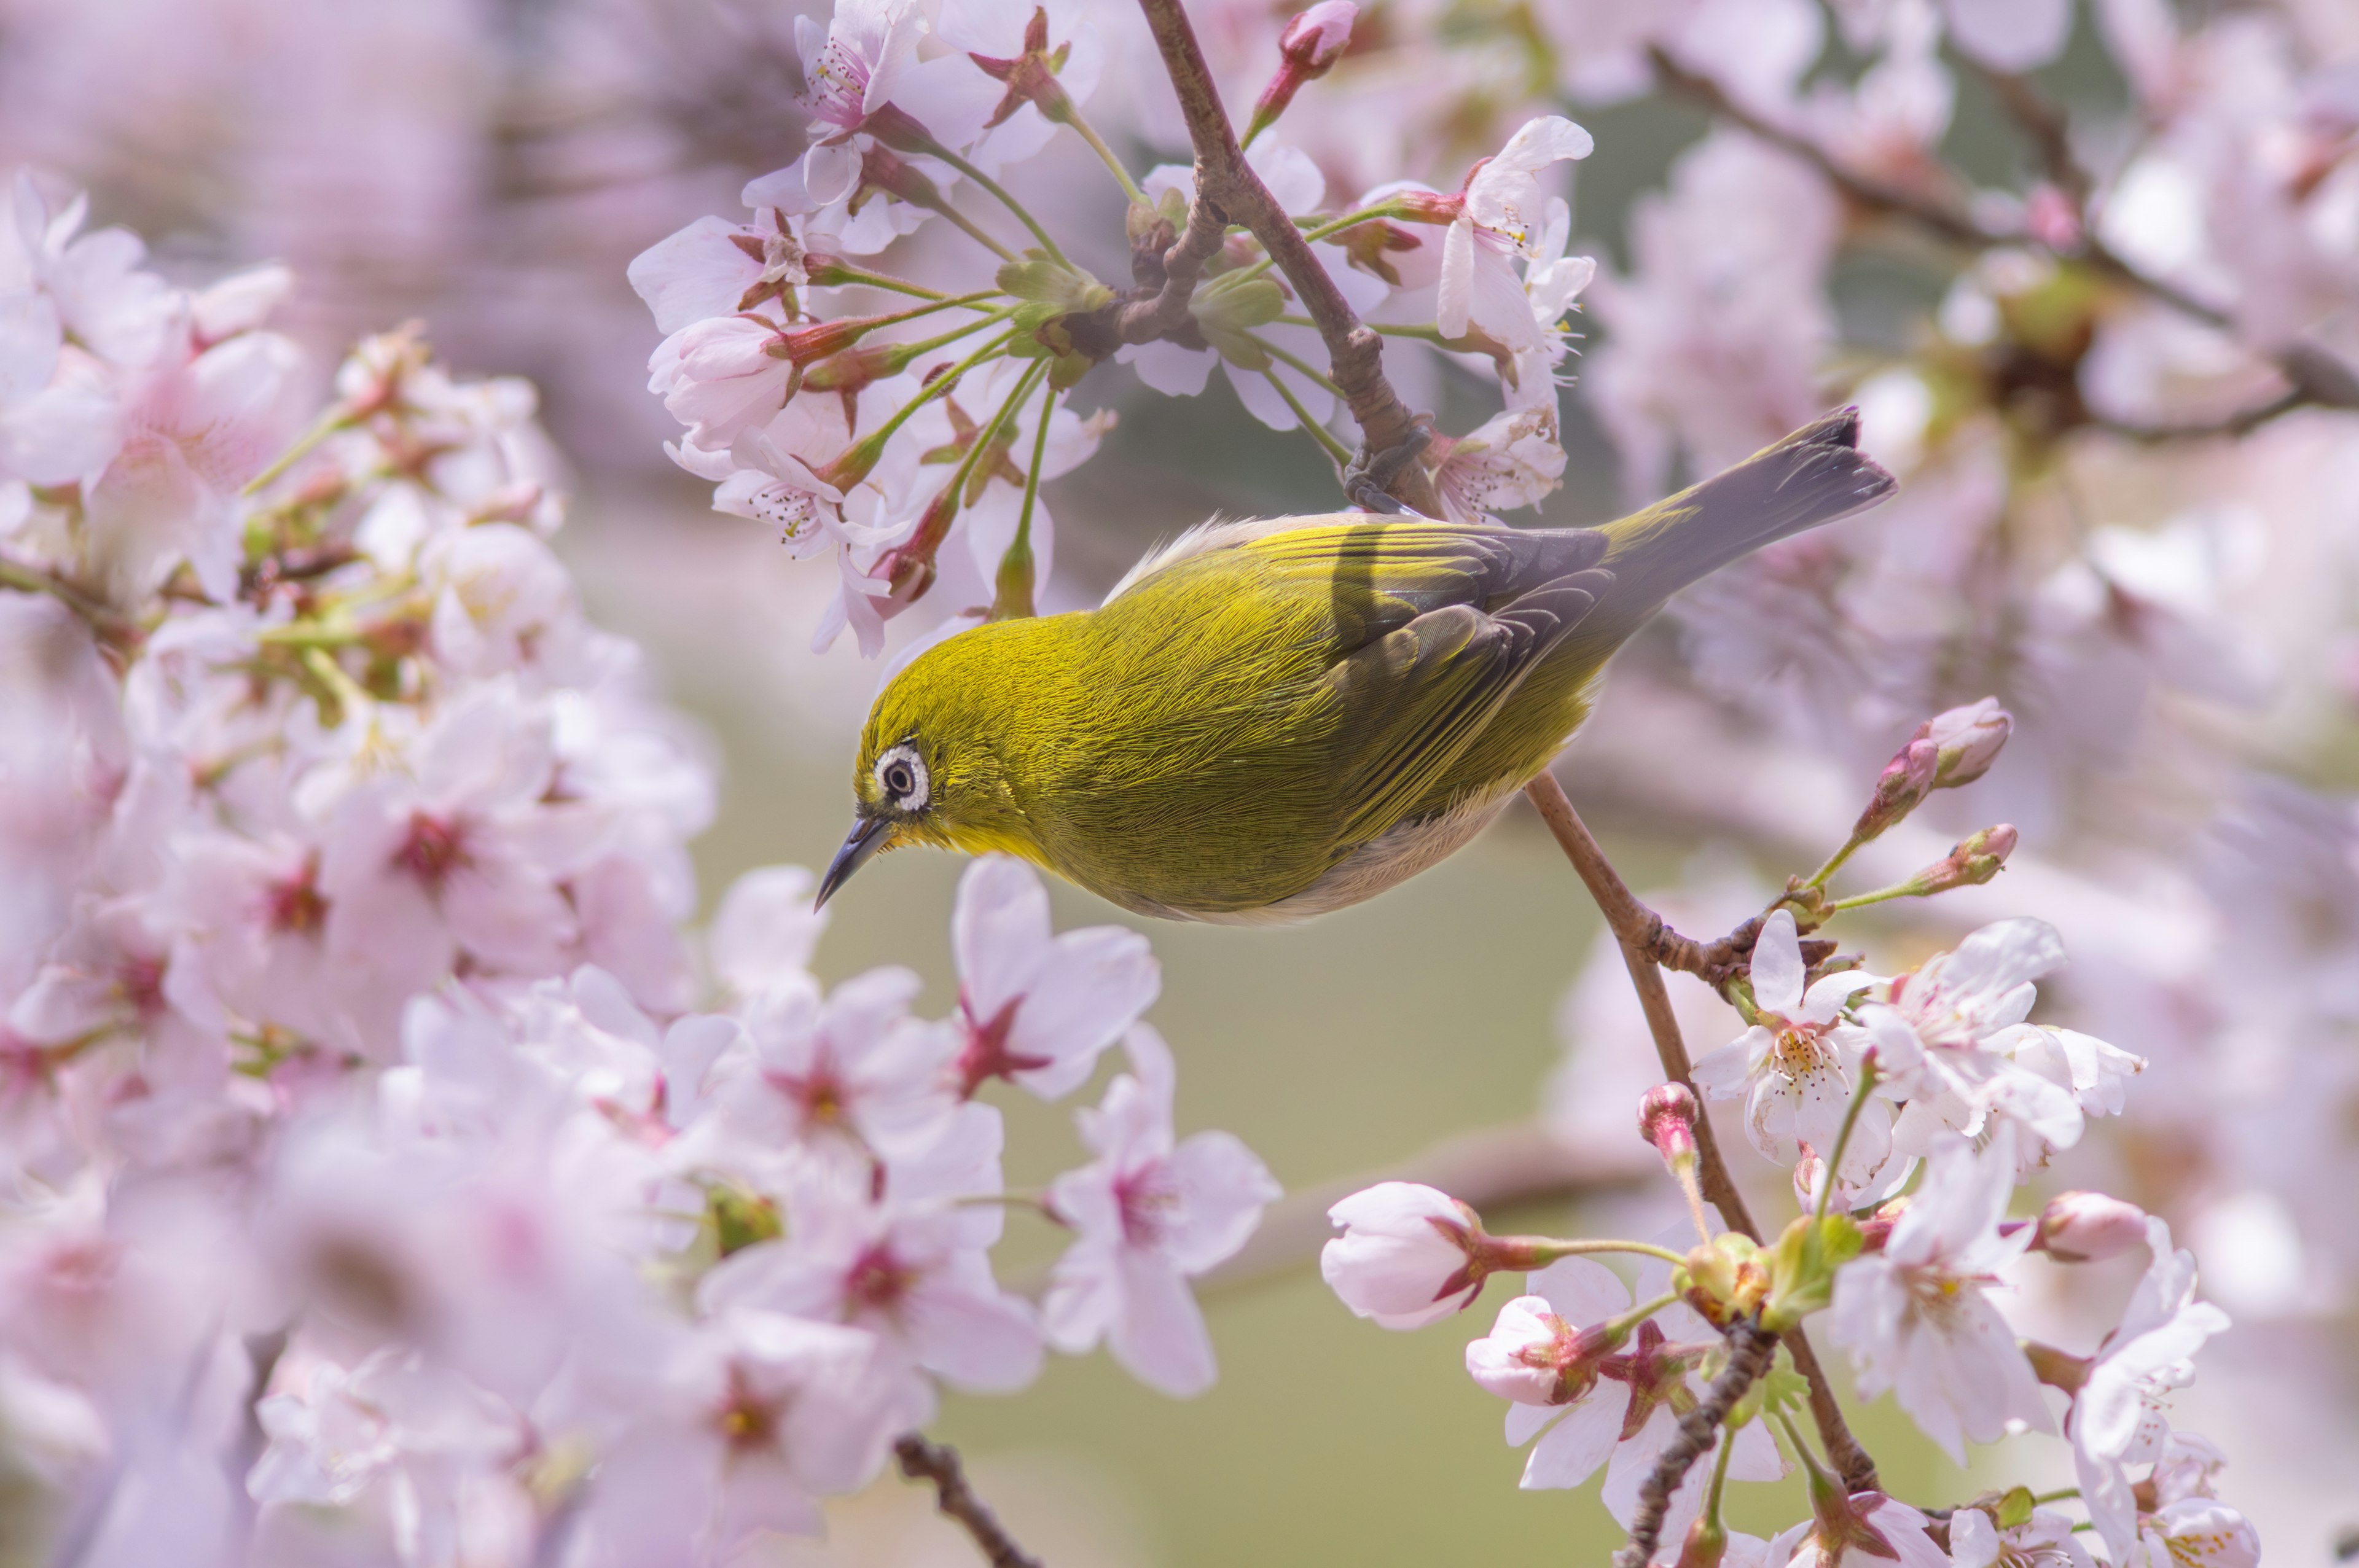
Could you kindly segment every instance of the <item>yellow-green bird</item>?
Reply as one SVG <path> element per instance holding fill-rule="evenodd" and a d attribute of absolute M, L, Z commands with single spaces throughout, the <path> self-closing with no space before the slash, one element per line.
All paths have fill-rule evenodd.
<path fill-rule="evenodd" d="M 911 843 L 1016 854 L 1138 914 L 1230 923 L 1299 919 L 1363 901 L 1445 858 L 1470 838 L 1553 758 L 1587 715 L 1593 684 L 1609 656 L 1677 589 L 1761 546 L 1867 507 L 1893 491 L 1893 479 L 1857 450 L 1858 415 L 1849 408 L 1823 418 L 1707 481 L 1600 530 L 1522 530 L 1358 514 L 1205 524 L 1148 557 L 1093 611 L 988 623 L 950 637 L 915 660 L 878 696 L 865 727 L 854 778 L 857 820 L 819 888 L 821 903 L 877 851 Z"/>

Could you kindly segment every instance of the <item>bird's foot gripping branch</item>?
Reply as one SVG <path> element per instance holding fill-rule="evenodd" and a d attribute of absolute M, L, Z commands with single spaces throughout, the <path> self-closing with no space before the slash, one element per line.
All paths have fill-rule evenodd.
<path fill-rule="evenodd" d="M 1832 880 L 1935 790 L 1973 781 L 1991 766 L 2012 729 L 2009 715 L 1989 700 L 1930 719 L 1887 765 L 1847 842 L 1727 936 L 1708 944 L 1682 938 L 1628 892 L 1550 774 L 1527 792 L 1604 914 L 1636 981 L 1667 1079 L 1637 1107 L 1637 1132 L 1658 1152 L 1691 1217 L 1680 1234 L 1637 1241 L 1488 1234 L 1475 1211 L 1430 1185 L 1384 1182 L 1336 1203 L 1322 1271 L 1351 1310 L 1390 1329 L 1423 1328 L 1472 1307 L 1494 1272 L 1524 1276 L 1488 1335 L 1467 1346 L 1468 1374 L 1508 1402 L 1507 1440 L 1529 1446 L 1525 1487 L 1570 1487 L 1605 1469 L 1604 1500 L 1629 1531 L 1616 1568 L 1749 1563 L 2089 1561 L 2076 1535 L 2093 1531 L 2118 1563 L 2151 1550 L 2212 1564 L 2257 1563 L 2251 1526 L 2210 1494 L 2218 1452 L 2198 1436 L 2169 1433 L 2160 1400 L 2225 1314 L 2194 1298 L 2193 1264 L 2161 1221 L 2102 1194 L 2064 1193 L 2032 1217 L 2007 1217 L 2018 1180 L 2080 1137 L 2084 1118 L 2117 1111 L 2143 1060 L 2087 1034 L 2026 1022 L 2037 979 L 2063 959 L 2054 930 L 2034 918 L 2000 921 L 1903 974 L 1872 975 L 1816 934 L 1846 911 L 1991 881 L 2013 850 L 2013 828 L 1990 827 L 1899 883 L 1838 897 Z M 1925 1434 L 1961 1459 L 1964 1444 L 2059 1430 L 2045 1386 L 2063 1394 L 2060 1424 L 2082 1485 L 2041 1498 L 2021 1489 L 1918 1507 L 1889 1497 L 1810 1345 L 1814 1325 L 1848 1354 L 1862 1395 L 1891 1390 Z M 2151 1262 L 2125 1317 L 2086 1357 L 2017 1338 L 1996 1304 L 2000 1270 L 2029 1251 L 2074 1264 L 2143 1248 Z M 1757 1224 L 1701 1108 L 1712 1099 L 1741 1100 L 1748 1143 L 1791 1172 L 1796 1213 L 1780 1227 Z M 1722 1514 L 1727 1483 L 1776 1480 L 1798 1464 L 1806 1472 L 1812 1514 L 1767 1544 L 1731 1533 Z M 1704 977 L 1750 1025 L 1739 1038 L 1692 1062 L 1663 987 L 1666 966 Z M 1636 1263 L 1633 1288 L 1601 1256 Z"/>

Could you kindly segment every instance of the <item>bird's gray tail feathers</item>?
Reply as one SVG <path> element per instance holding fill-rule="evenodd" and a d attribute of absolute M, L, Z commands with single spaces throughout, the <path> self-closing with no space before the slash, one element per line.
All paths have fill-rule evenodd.
<path fill-rule="evenodd" d="M 1672 594 L 1712 571 L 1766 545 L 1854 514 L 1884 499 L 1897 487 L 1893 477 L 1858 449 L 1859 415 L 1855 406 L 1831 413 L 1723 472 L 1602 530 L 1612 543 L 1603 565 L 1616 578 L 1614 588 L 1582 629 L 1625 636 Z"/>

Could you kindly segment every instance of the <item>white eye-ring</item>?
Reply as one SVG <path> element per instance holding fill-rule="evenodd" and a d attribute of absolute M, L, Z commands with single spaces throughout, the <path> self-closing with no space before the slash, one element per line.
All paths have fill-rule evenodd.
<path fill-rule="evenodd" d="M 922 810 L 929 801 L 929 781 L 926 764 L 912 746 L 898 743 L 880 754 L 875 765 L 874 777 L 889 803 L 898 810 L 913 813 Z"/>

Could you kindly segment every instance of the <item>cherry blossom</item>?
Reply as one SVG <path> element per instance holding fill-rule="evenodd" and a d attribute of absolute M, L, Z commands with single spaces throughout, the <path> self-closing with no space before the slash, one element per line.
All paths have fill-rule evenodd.
<path fill-rule="evenodd" d="M 1215 1378 L 1212 1346 L 1186 1281 L 1225 1260 L 1241 1247 L 1280 1189 L 1261 1162 L 1231 1133 L 1202 1131 L 1175 1142 L 1172 1126 L 1173 1063 L 1162 1039 L 1145 1024 L 1132 1026 L 1124 1044 L 1133 1072 L 1114 1079 L 1099 1108 L 1079 1112 L 1083 1142 L 1098 1157 L 1085 1167 L 1061 1174 L 1049 1188 L 1049 1204 L 1080 1236 L 1059 1263 L 1041 1307 L 1044 1330 L 1052 1345 L 1068 1354 L 1087 1350 L 1103 1336 L 1118 1363 L 1155 1388 L 1180 1398 L 1202 1392 Z"/>
<path fill-rule="evenodd" d="M 1512 260 L 1534 253 L 1553 216 L 1537 177 L 1557 162 L 1586 157 L 1594 146 L 1588 132 L 1561 116 L 1544 116 L 1521 126 L 1497 155 L 1480 163 L 1467 177 L 1443 243 L 1436 321 L 1444 338 L 1462 338 L 1474 327 L 1513 352 L 1532 349 L 1540 343 L 1542 325 Z"/>
<path fill-rule="evenodd" d="M 1776 1568 L 1864 1568 L 1877 1562 L 1897 1562 L 1904 1568 L 1946 1568 L 1951 1559 L 1926 1534 L 1929 1519 L 1922 1512 L 1879 1492 L 1865 1492 L 1821 1502 L 1814 1490 L 1815 1519 L 1790 1528 L 1771 1541 L 1767 1561 Z"/>
<path fill-rule="evenodd" d="M 1957 1568 L 1994 1568 L 2002 1562 L 2031 1568 L 2094 1568 L 2094 1561 L 2076 1539 L 2070 1516 L 2053 1509 L 2035 1508 L 2022 1523 L 2002 1527 L 1980 1509 L 1960 1509 L 1951 1516 L 1951 1559 Z"/>
<path fill-rule="evenodd" d="M 961 1387 L 1001 1392 L 1027 1385 L 1038 1372 L 1042 1355 L 1040 1331 L 1029 1304 L 997 1286 L 985 1253 L 947 1205 L 876 1201 L 824 1173 L 799 1183 L 788 1198 L 794 1229 L 790 1239 L 763 1242 L 734 1254 L 706 1278 L 701 1293 L 709 1311 L 748 1305 L 826 1323 L 843 1323 L 878 1334 L 901 1366 L 934 1372 Z"/>
<path fill-rule="evenodd" d="M 1752 981 L 1758 1021 L 1744 1036 L 1695 1063 L 1695 1084 L 1711 1098 L 1746 1098 L 1747 1137 L 1763 1154 L 1788 1165 L 1799 1159 L 1803 1143 L 1832 1156 L 1854 1094 L 1853 1075 L 1868 1037 L 1841 1018 L 1852 997 L 1877 984 L 1874 977 L 1856 970 L 1836 970 L 1807 985 L 1794 916 L 1782 907 L 1765 920 L 1753 950 Z M 1864 1187 L 1884 1164 L 1891 1148 L 1890 1112 L 1873 1099 L 1861 1109 L 1838 1178 L 1853 1187 Z"/>
<path fill-rule="evenodd" d="M 2037 1382 L 2006 1321 L 1989 1297 L 1989 1288 L 2029 1245 L 2034 1233 L 2027 1227 L 2008 1234 L 2000 1227 L 2017 1181 L 2012 1127 L 2002 1126 L 1979 1156 L 1968 1140 L 1953 1135 L 1934 1144 L 1921 1184 L 1879 1252 L 1845 1263 L 1837 1277 L 1831 1335 L 1853 1355 L 1864 1397 L 1890 1390 L 1922 1430 L 1962 1465 L 1965 1440 L 1989 1444 L 2017 1430 L 2053 1430 Z"/>
<path fill-rule="evenodd" d="M 1491 1335 L 1468 1346 L 1467 1370 L 1479 1385 L 1511 1400 L 1505 1431 L 1510 1446 L 1532 1443 L 1520 1484 L 1526 1489 L 1577 1487 L 1602 1466 L 1608 1467 L 1603 1499 L 1618 1520 L 1634 1518 L 1639 1487 L 1684 1411 L 1693 1406 L 1701 1386 L 1693 1374 L 1711 1344 L 1711 1331 L 1686 1308 L 1670 1305 L 1613 1336 L 1605 1329 L 1633 1309 L 1631 1291 L 1611 1271 L 1589 1258 L 1561 1259 L 1527 1278 L 1527 1294 L 1505 1304 Z M 1774 1443 L 1757 1422 L 1734 1433 L 1729 1473 L 1737 1479 L 1776 1479 L 1784 1473 Z M 1673 1498 L 1664 1534 L 1676 1540 L 1701 1508 L 1708 1469 L 1699 1468 Z M 1658 1266 L 1641 1282 L 1641 1293 L 1658 1294 L 1669 1273 Z"/>
<path fill-rule="evenodd" d="M 1889 1080 L 1885 1091 L 1908 1101 L 1894 1130 L 1894 1146 L 1906 1153 L 1923 1154 L 1942 1128 L 1974 1133 L 1995 1114 L 2017 1123 L 2029 1137 L 2023 1154 L 2035 1161 L 2041 1148 L 2065 1148 L 2079 1141 L 2085 1118 L 2076 1093 L 2084 1074 L 2071 1064 L 2067 1044 L 2049 1032 L 2020 1024 L 2038 997 L 2034 980 L 2063 961 L 2061 939 L 2053 927 L 2035 919 L 2015 919 L 1986 927 L 1910 973 L 1897 977 L 1860 1008 L 1860 1021 Z M 2087 1088 L 2097 1089 L 2109 1073 L 2093 1053 L 2085 1053 Z M 2066 1067 L 2064 1083 L 2034 1067 L 2060 1058 Z M 2136 1060 L 2113 1052 L 2113 1060 Z"/>
<path fill-rule="evenodd" d="M 2228 1315 L 2214 1304 L 2194 1301 L 2196 1268 L 2191 1252 L 2172 1249 L 2170 1229 L 2163 1219 L 2149 1217 L 2146 1227 L 2152 1259 L 2120 1321 L 2085 1369 L 2066 1421 L 2065 1434 L 2072 1445 L 2080 1485 L 2093 1519 L 2113 1556 L 2125 1559 L 2136 1541 L 2136 1509 L 2126 1465 L 2162 1458 L 2169 1429 L 2162 1404 L 2170 1390 L 2192 1381 L 2192 1355 L 2208 1338 L 2229 1328 Z"/>
<path fill-rule="evenodd" d="M 1047 893 L 1037 873 L 1011 857 L 991 856 L 978 860 L 962 878 L 951 932 L 962 982 L 956 1027 L 963 1033 L 955 1065 L 957 1087 L 969 1096 L 992 1077 L 1005 1076 L 1045 1100 L 1058 1098 L 1088 1079 L 1100 1053 L 1122 1035 L 1153 1000 L 1159 989 L 1159 971 L 1143 937 L 1116 926 L 1093 927 L 1054 935 Z"/>

